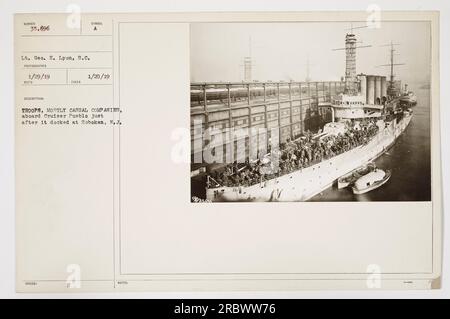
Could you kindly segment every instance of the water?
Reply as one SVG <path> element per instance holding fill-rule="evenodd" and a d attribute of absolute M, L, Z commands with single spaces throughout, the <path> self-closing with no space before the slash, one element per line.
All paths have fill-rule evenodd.
<path fill-rule="evenodd" d="M 354 195 L 351 189 L 347 188 L 338 190 L 336 186 L 328 189 L 312 198 L 311 201 L 427 201 L 431 200 L 431 159 L 430 146 L 431 142 L 430 137 L 430 94 L 429 89 L 415 89 L 418 103 L 413 109 L 413 117 L 408 127 L 388 152 L 378 158 L 375 162 L 380 169 L 390 169 L 392 173 L 390 180 L 385 184 L 377 189 L 362 195 Z"/>

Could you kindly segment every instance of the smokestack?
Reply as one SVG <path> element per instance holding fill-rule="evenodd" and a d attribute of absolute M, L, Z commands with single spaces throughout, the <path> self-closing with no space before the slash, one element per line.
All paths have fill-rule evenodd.
<path fill-rule="evenodd" d="M 381 104 L 381 99 L 382 95 L 381 94 L 382 89 L 381 86 L 381 78 L 380 76 L 376 76 L 375 81 L 375 100 L 376 104 Z"/>
<path fill-rule="evenodd" d="M 373 76 L 367 76 L 367 104 L 375 104 L 375 77 Z"/>
<path fill-rule="evenodd" d="M 381 93 L 382 97 L 387 97 L 387 84 L 386 77 L 382 77 L 381 80 Z"/>
<path fill-rule="evenodd" d="M 365 75 L 359 75 L 360 83 L 360 92 L 361 96 L 363 96 L 366 101 L 367 99 L 367 79 Z"/>

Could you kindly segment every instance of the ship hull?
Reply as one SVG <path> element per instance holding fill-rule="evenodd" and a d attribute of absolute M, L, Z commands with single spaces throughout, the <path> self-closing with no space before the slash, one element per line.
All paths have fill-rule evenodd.
<path fill-rule="evenodd" d="M 231 202 L 254 201 L 260 202 L 269 201 L 306 201 L 326 189 L 332 186 L 335 181 L 340 177 L 377 158 L 385 152 L 394 144 L 396 140 L 404 131 L 411 121 L 412 114 L 407 114 L 398 123 L 394 120 L 385 128 L 381 130 L 366 144 L 314 165 L 261 183 L 246 187 L 228 187 L 208 188 L 206 193 L 208 201 L 219 202 Z"/>

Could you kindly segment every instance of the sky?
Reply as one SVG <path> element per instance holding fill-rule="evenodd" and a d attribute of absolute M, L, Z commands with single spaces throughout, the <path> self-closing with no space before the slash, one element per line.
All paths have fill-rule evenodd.
<path fill-rule="evenodd" d="M 345 71 L 345 51 L 332 51 L 336 48 L 343 48 L 345 44 L 345 36 L 351 26 L 350 22 L 301 22 L 297 23 L 199 23 L 191 24 L 191 82 L 225 81 L 224 82 L 242 81 L 244 77 L 243 64 L 244 57 L 250 54 L 249 43 L 251 43 L 251 54 L 253 62 L 253 80 L 264 81 L 277 81 L 282 80 L 305 81 L 307 64 L 308 57 L 310 62 L 310 76 L 312 81 L 328 81 L 339 80 Z M 431 69 L 431 30 L 429 22 L 382 22 L 379 28 L 362 28 L 353 30 L 358 40 L 363 42 L 358 45 L 370 45 L 372 47 L 357 49 L 357 73 L 384 75 L 389 76 L 390 67 L 378 67 L 389 62 L 390 56 L 389 47 L 383 46 L 391 42 L 397 43 L 394 59 L 394 63 L 406 63 L 395 68 L 395 73 L 403 83 L 429 83 Z M 360 26 L 365 24 L 354 22 L 353 26 Z"/>

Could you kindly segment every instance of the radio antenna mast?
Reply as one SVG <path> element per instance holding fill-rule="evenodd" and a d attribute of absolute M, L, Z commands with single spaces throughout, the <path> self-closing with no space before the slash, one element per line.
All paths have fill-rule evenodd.
<path fill-rule="evenodd" d="M 390 67 L 390 78 L 388 91 L 388 95 L 392 97 L 396 96 L 397 95 L 397 91 L 395 87 L 395 82 L 394 77 L 395 79 L 394 70 L 394 66 L 405 65 L 405 63 L 394 63 L 394 52 L 396 51 L 393 47 L 401 44 L 397 43 L 393 43 L 392 41 L 388 44 L 382 45 L 379 47 L 390 47 L 390 62 L 389 64 L 379 65 L 379 67 Z"/>

